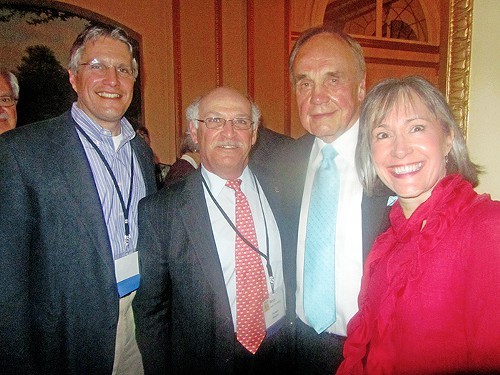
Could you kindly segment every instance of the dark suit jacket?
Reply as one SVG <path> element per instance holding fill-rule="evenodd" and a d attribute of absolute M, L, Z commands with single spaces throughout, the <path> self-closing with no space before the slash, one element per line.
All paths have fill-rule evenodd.
<path fill-rule="evenodd" d="M 256 164 L 272 172 L 276 166 L 276 163 L 279 163 L 280 151 L 294 142 L 293 138 L 264 127 L 259 125 L 257 133 L 257 138 L 256 142 L 253 146 L 249 156 L 249 164 L 251 168 Z M 279 169 L 275 171 L 279 173 Z"/>
<path fill-rule="evenodd" d="M 290 146 L 282 151 L 281 155 L 283 176 L 287 182 L 286 187 L 287 203 L 286 210 L 286 214 L 291 220 L 290 225 L 294 228 L 291 232 L 291 239 L 296 249 L 299 222 L 300 212 L 307 168 L 311 151 L 315 137 L 310 134 L 306 134 L 300 138 Z M 363 254 L 365 259 L 376 237 L 388 228 L 389 223 L 387 201 L 389 196 L 389 191 L 387 190 L 378 195 L 369 197 L 364 193 L 362 200 L 362 216 Z M 296 251 L 291 253 L 294 257 L 288 262 L 296 266 Z M 296 285 L 294 279 L 293 284 Z"/>
<path fill-rule="evenodd" d="M 196 170 L 190 162 L 181 158 L 177 158 L 175 162 L 171 165 L 164 181 L 163 186 L 167 186 L 186 176 L 191 173 L 192 173 Z"/>
<path fill-rule="evenodd" d="M 141 283 L 133 304 L 136 321 L 136 335 L 147 374 L 181 373 L 194 374 L 206 372 L 216 374 L 234 373 L 236 342 L 228 297 L 214 238 L 202 185 L 201 172 L 197 170 L 186 178 L 141 201 L 139 207 L 140 232 L 138 245 L 140 257 Z M 286 360 L 286 332 L 290 325 L 286 323 L 280 331 L 269 339 L 265 339 L 256 356 L 265 358 L 268 371 L 280 367 Z M 257 176 L 276 217 L 280 231 L 285 230 L 281 224 L 279 204 L 280 193 L 270 176 L 264 176 L 257 166 L 253 171 Z M 283 245 L 283 252 L 288 251 L 286 241 Z M 285 285 L 290 275 L 285 274 Z M 252 372 L 257 374 L 261 367 Z"/>
<path fill-rule="evenodd" d="M 112 370 L 119 305 L 111 248 L 98 194 L 85 152 L 77 134 L 70 111 L 56 118 L 25 126 L 4 134 L 0 141 L 0 266 L 0 373 L 9 374 L 111 374 Z M 147 194 L 156 190 L 152 152 L 140 137 L 135 137 L 131 142 L 145 181 Z"/>

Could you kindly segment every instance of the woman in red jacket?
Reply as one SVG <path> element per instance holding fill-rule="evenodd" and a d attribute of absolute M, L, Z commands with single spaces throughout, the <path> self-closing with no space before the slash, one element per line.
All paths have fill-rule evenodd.
<path fill-rule="evenodd" d="M 414 76 L 401 79 L 389 79 L 377 84 L 367 95 L 361 113 L 357 164 L 365 189 L 373 192 L 381 181 L 398 195 L 390 213 L 391 227 L 377 239 L 365 265 L 358 312 L 348 324 L 348 336 L 344 349 L 344 361 L 336 374 L 438 374 L 500 371 L 500 202 L 491 200 L 489 195 L 478 195 L 473 189 L 477 184 L 477 166 L 470 161 L 464 139 L 443 96 L 424 78 Z"/>

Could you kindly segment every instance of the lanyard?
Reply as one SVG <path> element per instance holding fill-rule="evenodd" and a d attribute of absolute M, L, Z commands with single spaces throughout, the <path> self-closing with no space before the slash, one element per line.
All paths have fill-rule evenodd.
<path fill-rule="evenodd" d="M 129 193 L 127 205 L 125 205 L 124 199 L 115 176 L 109 164 L 106 160 L 104 155 L 98 147 L 92 140 L 88 134 L 78 125 L 76 125 L 77 130 L 81 133 L 92 146 L 95 150 L 99 156 L 107 170 L 112 180 L 118 195 L 124 217 L 125 235 L 125 245 L 129 245 L 130 236 L 129 215 L 129 211 L 131 203 L 132 195 L 133 182 L 134 168 L 133 150 L 131 147 L 131 172 Z"/>
<path fill-rule="evenodd" d="M 260 191 L 255 175 L 253 175 L 258 194 L 259 200 L 260 205 L 264 220 L 264 224 L 265 228 L 267 254 L 263 253 L 242 235 L 217 201 L 213 195 L 207 184 L 205 180 L 202 175 L 202 181 L 210 196 L 212 200 L 223 216 L 227 222 L 238 236 L 254 251 L 258 253 L 262 257 L 266 260 L 266 266 L 272 291 L 274 295 L 274 278 L 271 264 L 270 260 L 269 249 L 269 240 L 267 223 L 265 215 L 261 198 Z"/>

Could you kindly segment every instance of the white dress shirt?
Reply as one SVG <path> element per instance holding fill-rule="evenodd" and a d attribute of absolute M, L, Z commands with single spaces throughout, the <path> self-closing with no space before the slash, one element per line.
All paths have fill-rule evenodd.
<path fill-rule="evenodd" d="M 335 252 L 335 284 L 336 322 L 327 329 L 328 332 L 346 337 L 346 326 L 350 319 L 358 311 L 357 299 L 360 289 L 363 266 L 362 243 L 362 228 L 361 205 L 363 190 L 357 175 L 355 165 L 355 150 L 357 142 L 359 125 L 357 121 L 348 131 L 332 143 L 338 154 L 335 160 L 340 176 L 340 185 L 339 200 L 336 227 Z M 304 323 L 308 324 L 304 311 L 303 302 L 303 276 L 305 243 L 308 213 L 311 193 L 315 174 L 322 160 L 321 150 L 327 144 L 319 138 L 315 138 L 308 165 L 301 207 L 298 232 L 297 255 L 297 272 L 296 311 L 297 315 Z"/>
<path fill-rule="evenodd" d="M 279 230 L 272 211 L 260 184 L 247 166 L 239 178 L 242 180 L 241 189 L 247 198 L 253 216 L 259 251 L 267 255 L 266 242 L 266 226 L 269 239 L 269 254 L 273 275 L 275 280 L 274 285 L 275 292 L 284 291 L 281 243 Z M 205 186 L 204 190 L 212 228 L 223 273 L 231 309 L 235 332 L 236 332 L 236 282 L 235 259 L 235 246 L 236 234 L 213 201 Z M 225 186 L 226 181 L 205 169 L 202 164 L 201 172 L 212 194 L 229 218 L 235 225 L 235 190 Z M 265 259 L 261 257 L 266 277 L 269 295 L 272 293 Z"/>
<path fill-rule="evenodd" d="M 197 169 L 198 167 L 198 163 L 190 156 L 186 154 L 184 154 L 179 158 L 186 161 L 190 163 L 193 167 L 193 168 Z"/>

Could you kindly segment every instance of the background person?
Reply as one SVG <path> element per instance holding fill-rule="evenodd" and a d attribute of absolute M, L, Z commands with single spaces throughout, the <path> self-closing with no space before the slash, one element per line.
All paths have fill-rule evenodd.
<path fill-rule="evenodd" d="M 197 144 L 195 144 L 189 132 L 186 132 L 182 140 L 180 147 L 180 155 L 172 165 L 169 170 L 166 177 L 165 181 L 164 186 L 168 186 L 179 179 L 184 177 L 193 172 L 197 169 L 200 161 L 200 157 Z"/>
<path fill-rule="evenodd" d="M 287 373 L 291 364 L 288 354 L 289 337 L 285 314 L 285 282 L 289 277 L 283 264 L 283 254 L 288 247 L 282 240 L 286 222 L 280 212 L 281 194 L 275 178 L 263 168 L 248 168 L 248 155 L 255 142 L 260 113 L 256 105 L 232 88 L 218 87 L 194 102 L 186 110 L 191 136 L 199 148 L 201 164 L 199 169 L 165 189 L 141 201 L 139 250 L 141 269 L 141 285 L 133 305 L 136 313 L 137 337 L 147 374 L 181 373 L 192 374 L 207 372 L 218 374 L 234 374 Z M 239 183 L 249 207 L 244 218 L 238 214 L 241 202 L 235 186 Z M 255 294 L 247 290 L 245 284 L 259 287 Z M 254 296 L 251 306 L 247 306 L 246 294 Z M 252 342 L 246 341 L 248 328 L 252 330 Z M 245 258 L 253 264 L 240 264 Z M 271 308 L 264 310 L 263 301 Z"/>
<path fill-rule="evenodd" d="M 368 93 L 361 113 L 360 144 L 357 153 L 357 164 L 366 190 L 372 192 L 381 181 L 399 196 L 390 213 L 391 227 L 377 239 L 366 263 L 359 301 L 359 311 L 350 322 L 344 352 L 346 358 L 337 374 L 390 374 L 498 373 L 500 369 L 500 319 L 500 202 L 491 200 L 489 195 L 478 195 L 472 188 L 477 185 L 477 167 L 470 161 L 463 137 L 443 96 L 423 78 L 413 76 L 400 79 L 391 79 L 380 82 Z"/>
<path fill-rule="evenodd" d="M 290 137 L 266 128 L 261 123 L 257 130 L 257 139 L 250 152 L 249 157 L 249 164 L 251 168 L 253 167 L 269 169 L 268 173 L 279 173 L 279 169 L 274 170 L 272 169 L 278 161 L 279 151 L 286 145 L 290 145 L 295 140 Z M 167 177 L 168 185 L 180 178 L 192 172 L 198 168 L 199 162 L 199 154 L 197 145 L 193 142 L 189 133 L 187 133 L 181 145 L 181 155 L 172 166 Z"/>
<path fill-rule="evenodd" d="M 307 133 L 288 148 L 281 170 L 288 164 L 285 187 L 289 195 L 290 211 L 288 215 L 293 221 L 292 239 L 297 249 L 291 264 L 296 264 L 296 344 L 297 374 L 319 374 L 334 373 L 341 361 L 347 323 L 357 310 L 357 297 L 360 286 L 364 259 L 376 236 L 388 227 L 387 193 L 378 193 L 371 197 L 365 195 L 356 173 L 355 156 L 359 125 L 358 120 L 360 106 L 365 95 L 365 63 L 360 45 L 350 37 L 327 27 L 317 27 L 305 31 L 298 39 L 291 53 L 289 62 L 290 76 L 295 93 L 301 123 Z M 337 200 L 327 203 L 332 206 L 323 211 L 327 206 L 323 199 L 316 205 L 320 191 L 328 199 L 337 195 Z M 322 156 L 329 150 L 337 154 L 334 159 Z"/>
<path fill-rule="evenodd" d="M 2 289 L 0 300 L 0 367 L 5 374 L 139 374 L 143 372 L 141 358 L 135 340 L 135 330 L 131 305 L 138 282 L 137 243 L 137 206 L 140 199 L 156 190 L 152 152 L 123 116 L 130 104 L 138 69 L 131 42 L 123 31 L 106 26 L 88 26 L 76 39 L 71 49 L 69 67 L 69 79 L 79 98 L 70 110 L 58 117 L 10 131 L 0 136 L 0 215 L 2 222 L 0 229 L 0 285 Z"/>
<path fill-rule="evenodd" d="M 161 162 L 155 152 L 152 149 L 155 165 L 155 173 L 157 188 L 159 189 L 164 185 L 167 174 L 171 166 L 167 164 Z M 141 126 L 136 129 L 136 134 L 145 140 L 149 147 L 151 147 L 151 140 L 150 136 L 149 131 L 145 126 Z"/>
<path fill-rule="evenodd" d="M 1 134 L 16 127 L 17 119 L 17 111 L 16 107 L 19 99 L 19 87 L 17 78 L 13 73 L 4 69 L 0 69 L 0 134 Z"/>

